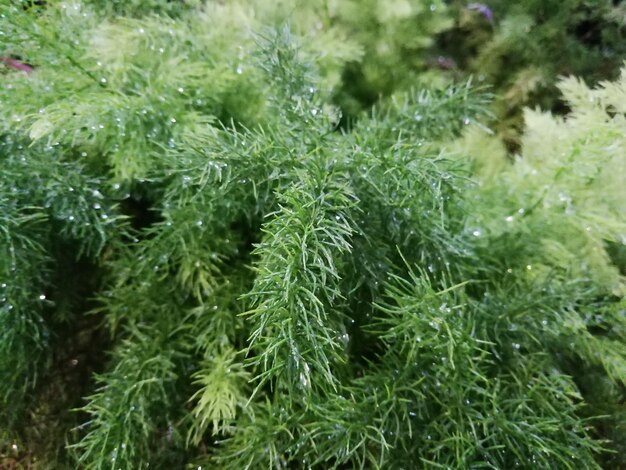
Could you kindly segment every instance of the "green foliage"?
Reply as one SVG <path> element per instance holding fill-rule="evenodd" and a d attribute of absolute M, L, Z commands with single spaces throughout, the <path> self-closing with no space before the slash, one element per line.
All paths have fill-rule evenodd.
<path fill-rule="evenodd" d="M 317 0 L 309 2 L 300 2 L 293 0 L 282 0 L 278 2 L 244 2 L 254 4 L 258 16 L 266 23 L 288 22 L 296 33 L 302 36 L 307 49 L 315 53 L 325 84 L 333 88 L 335 100 L 347 115 L 355 118 L 364 107 L 369 107 L 382 96 L 387 96 L 400 89 L 406 89 L 420 81 L 428 81 L 433 78 L 419 77 L 416 73 L 425 71 L 429 57 L 429 49 L 434 43 L 435 35 L 453 25 L 446 3 L 441 0 L 397 0 L 335 1 Z"/>
<path fill-rule="evenodd" d="M 227 22 L 232 32 L 221 36 L 231 38 L 233 31 L 261 31 L 267 26 L 279 28 L 287 24 L 300 38 L 302 52 L 314 58 L 322 79 L 315 83 L 322 92 L 330 94 L 348 116 L 355 119 L 361 110 L 370 106 L 382 96 L 388 95 L 399 89 L 411 87 L 420 79 L 416 72 L 424 72 L 431 54 L 427 52 L 434 43 L 435 35 L 453 25 L 446 3 L 441 0 L 395 0 L 390 4 L 389 0 L 345 1 L 316 0 L 307 2 L 292 0 L 271 1 L 267 0 L 206 1 L 199 10 L 195 1 L 153 1 L 107 2 L 91 0 L 104 12 L 149 18 L 151 14 L 181 15 L 181 11 L 207 11 Z M 246 70 L 245 47 L 232 56 L 240 58 L 237 70 Z M 436 74 L 422 81 L 437 80 Z M 238 37 L 236 44 L 243 45 Z"/>
<path fill-rule="evenodd" d="M 114 201 L 106 197 L 104 178 L 93 173 L 69 154 L 60 151 L 58 143 L 29 145 L 27 140 L 3 126 L 0 155 L 2 159 L 3 169 L 0 185 L 0 202 L 2 210 L 2 249 L 0 259 L 1 278 L 2 326 L 0 349 L 5 360 L 0 361 L 1 394 L 5 403 L 12 403 L 12 407 L 4 407 L 0 412 L 4 420 L 12 420 L 21 402 L 36 383 L 38 377 L 46 365 L 51 332 L 48 322 L 62 322 L 63 297 L 50 282 L 59 245 L 64 242 L 71 244 L 75 253 L 95 256 L 101 252 L 106 242 L 119 235 L 116 231 L 123 230 L 124 224 Z M 52 314 L 57 305 L 57 315 Z"/>
<path fill-rule="evenodd" d="M 170 332 L 159 331 L 158 326 L 151 325 L 146 331 L 135 329 L 126 333 L 125 340 L 115 349 L 112 360 L 114 366 L 107 374 L 96 377 L 99 387 L 94 395 L 87 397 L 88 403 L 83 409 L 91 418 L 81 427 L 86 427 L 84 437 L 72 447 L 77 453 L 77 463 L 84 468 L 97 468 L 117 466 L 122 468 L 143 467 L 150 456 L 149 443 L 159 425 L 168 426 L 169 399 L 175 390 L 177 353 L 172 344 L 176 342 L 176 331 Z"/>
<path fill-rule="evenodd" d="M 172 16 L 178 16 L 192 8 L 201 5 L 201 2 L 197 0 L 89 0 L 85 3 L 92 5 L 104 14 L 111 15 L 120 15 L 137 17 L 149 14 L 162 14 Z"/>
<path fill-rule="evenodd" d="M 443 52 L 455 58 L 460 69 L 478 76 L 487 83 L 493 84 L 500 97 L 495 104 L 495 111 L 499 119 L 496 127 L 508 145 L 517 148 L 523 124 L 522 111 L 524 106 L 540 106 L 545 109 L 563 112 L 556 85 L 561 76 L 575 75 L 594 83 L 607 79 L 616 79 L 626 53 L 624 31 L 625 19 L 623 7 L 609 0 L 555 0 L 543 1 L 529 0 L 514 2 L 503 0 L 491 0 L 486 3 L 494 13 L 491 22 L 478 12 L 467 8 L 466 2 L 450 1 L 453 9 L 458 12 L 456 25 L 443 35 Z"/>
<path fill-rule="evenodd" d="M 50 441 L 69 442 L 67 455 L 37 456 L 56 468 L 244 468 L 513 468 L 614 468 L 623 465 L 624 392 L 626 372 L 626 318 L 624 314 L 624 188 L 619 173 L 626 165 L 626 75 L 592 89 L 576 78 L 562 79 L 559 86 L 572 112 L 565 118 L 528 110 L 520 155 L 509 161 L 499 140 L 486 125 L 491 95 L 467 82 L 442 89 L 411 88 L 411 75 L 425 66 L 420 55 L 448 21 L 443 4 L 405 1 L 356 9 L 356 3 L 260 4 L 210 2 L 202 8 L 186 2 L 2 3 L 3 54 L 22 57 L 36 67 L 30 75 L 5 67 L 0 94 L 0 238 L 0 414 L 7 443 L 26 436 L 30 411 L 49 385 L 64 380 L 55 363 L 74 324 L 91 317 L 110 338 L 104 359 L 95 349 L 94 381 L 73 415 L 74 428 L 58 426 Z M 379 95 L 390 95 L 348 129 L 338 130 L 341 117 L 333 102 L 351 110 L 348 95 L 365 105 Z M 65 270 L 94 283 L 86 292 L 62 277 Z M 415 24 L 430 23 L 423 36 L 405 42 Z M 289 18 L 294 27 L 266 28 Z"/>

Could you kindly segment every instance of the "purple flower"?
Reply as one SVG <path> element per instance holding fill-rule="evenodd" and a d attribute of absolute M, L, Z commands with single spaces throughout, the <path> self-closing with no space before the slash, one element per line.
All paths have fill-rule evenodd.
<path fill-rule="evenodd" d="M 431 59 L 429 62 L 429 65 L 439 68 L 443 70 L 449 70 L 456 69 L 457 65 L 454 59 L 447 57 L 443 56 L 439 56 L 435 59 Z"/>
<path fill-rule="evenodd" d="M 4 63 L 6 67 L 12 68 L 16 70 L 22 71 L 28 74 L 33 71 L 33 67 L 16 59 L 8 57 L 0 57 L 0 62 Z"/>
<path fill-rule="evenodd" d="M 489 21 L 493 21 L 493 12 L 489 6 L 485 4 L 481 3 L 471 3 L 467 5 L 467 9 L 471 10 L 476 11 L 481 14 Z"/>

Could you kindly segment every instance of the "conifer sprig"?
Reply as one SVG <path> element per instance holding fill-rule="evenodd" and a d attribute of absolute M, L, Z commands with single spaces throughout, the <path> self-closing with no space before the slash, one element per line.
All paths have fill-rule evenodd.
<path fill-rule="evenodd" d="M 156 432 L 173 433 L 168 429 L 173 423 L 167 419 L 172 412 L 171 398 L 178 377 L 179 351 L 175 346 L 177 330 L 161 331 L 153 326 L 149 329 L 132 326 L 127 329 L 124 340 L 113 353 L 113 368 L 104 375 L 97 377 L 99 388 L 88 400 L 88 404 L 81 411 L 88 414 L 89 420 L 80 426 L 86 432 L 79 442 L 69 447 L 76 452 L 78 463 L 86 468 L 95 469 L 136 467 L 143 468 L 150 462 L 146 458 L 154 449 L 150 446 Z"/>
<path fill-rule="evenodd" d="M 253 253 L 259 257 L 254 287 L 250 294 L 254 307 L 248 314 L 253 325 L 249 348 L 255 355 L 253 362 L 261 367 L 259 375 L 260 384 L 274 378 L 284 380 L 290 388 L 302 388 L 305 392 L 313 386 L 336 386 L 332 365 L 342 360 L 337 338 L 341 319 L 336 307 L 342 298 L 339 286 L 342 255 L 350 252 L 350 241 L 353 230 L 350 223 L 350 213 L 356 201 L 342 172 L 330 165 L 313 160 L 305 169 L 294 173 L 294 177 L 301 180 L 279 196 L 279 208 L 262 230 L 265 238 Z"/>

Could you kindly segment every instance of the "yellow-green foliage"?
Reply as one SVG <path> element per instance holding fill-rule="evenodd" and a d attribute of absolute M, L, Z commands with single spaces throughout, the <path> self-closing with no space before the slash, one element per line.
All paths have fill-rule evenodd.
<path fill-rule="evenodd" d="M 558 100 L 556 85 L 562 75 L 576 75 L 591 83 L 616 78 L 626 53 L 624 30 L 626 22 L 623 5 L 610 0 L 526 0 L 522 1 L 492 0 L 481 3 L 490 8 L 492 15 L 491 22 L 475 10 L 467 9 L 468 2 L 450 1 L 458 19 L 453 29 L 447 32 L 442 46 L 446 52 L 458 59 L 460 68 L 495 86 L 499 96 L 494 106 L 498 119 L 496 127 L 503 139 L 512 147 L 517 148 L 522 130 L 522 107 L 540 105 L 543 109 L 564 111 Z"/>
<path fill-rule="evenodd" d="M 623 216 L 626 187 L 623 180 L 623 170 L 626 166 L 626 119 L 624 115 L 624 99 L 626 95 L 626 76 L 623 68 L 620 80 L 613 82 L 604 82 L 592 90 L 582 81 L 572 76 L 558 83 L 564 99 L 573 111 L 564 118 L 537 110 L 525 109 L 525 131 L 522 137 L 522 150 L 511 165 L 505 165 L 504 152 L 492 149 L 498 142 L 479 129 L 469 132 L 462 147 L 476 155 L 476 165 L 483 180 L 481 191 L 487 191 L 489 201 L 477 216 L 475 224 L 485 225 L 485 230 L 495 234 L 526 233 L 539 224 L 544 232 L 540 245 L 533 244 L 533 255 L 527 259 L 534 270 L 558 270 L 563 274 L 580 278 L 589 277 L 609 293 L 624 294 L 623 278 L 609 257 L 606 248 L 607 243 L 623 243 L 626 230 L 626 220 Z M 498 200 L 507 204 L 493 204 L 492 200 Z M 541 260 L 542 265 L 537 266 L 534 259 Z"/>

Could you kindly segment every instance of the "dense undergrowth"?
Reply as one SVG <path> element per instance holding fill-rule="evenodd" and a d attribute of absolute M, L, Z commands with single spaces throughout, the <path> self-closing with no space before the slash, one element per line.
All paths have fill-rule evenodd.
<path fill-rule="evenodd" d="M 175 468 L 619 468 L 626 465 L 625 385 L 626 369 L 625 261 L 626 69 L 618 76 L 624 10 L 607 2 L 553 2 L 492 2 L 488 5 L 414 1 L 322 2 L 94 2 L 5 2 L 1 4 L 0 181 L 0 468 Z M 601 83 L 590 86 L 578 78 L 556 78 L 568 71 Z M 521 108 L 529 102 L 566 115 Z"/>

